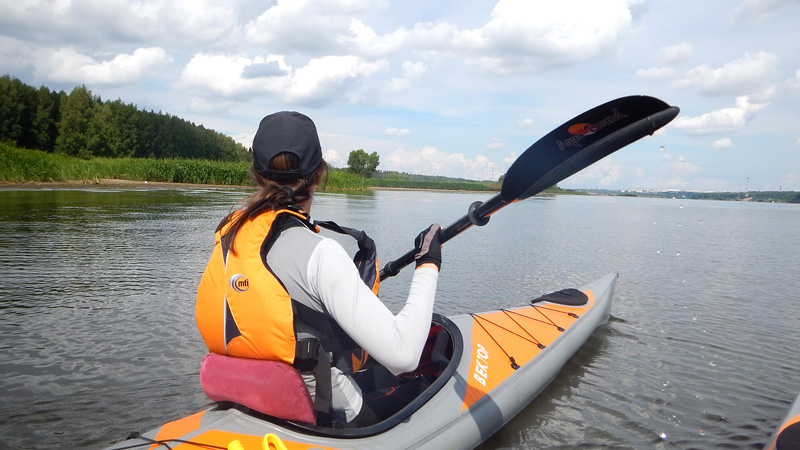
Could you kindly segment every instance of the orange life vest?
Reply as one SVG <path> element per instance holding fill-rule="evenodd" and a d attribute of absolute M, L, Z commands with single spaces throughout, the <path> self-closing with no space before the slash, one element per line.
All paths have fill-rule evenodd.
<path fill-rule="evenodd" d="M 231 356 L 281 361 L 292 364 L 298 352 L 294 325 L 298 310 L 284 286 L 265 265 L 262 249 L 277 233 L 273 225 L 281 214 L 293 215 L 304 225 L 316 232 L 320 230 L 305 214 L 289 209 L 269 211 L 245 222 L 236 235 L 235 250 L 227 247 L 222 238 L 230 227 L 231 220 L 216 233 L 215 247 L 198 286 L 196 308 L 196 320 L 200 332 L 210 352 Z M 358 240 L 359 250 L 355 262 L 364 281 L 377 294 L 379 286 L 378 265 L 374 243 L 362 232 L 330 222 L 319 222 L 326 229 L 350 235 Z M 329 341 L 349 339 L 341 332 L 336 332 L 324 321 L 315 320 L 313 326 L 329 337 L 322 344 L 335 354 L 341 353 L 337 349 L 346 350 L 341 356 L 335 355 L 336 366 L 356 372 L 364 359 L 359 348 L 358 356 L 348 357 L 351 346 L 333 345 Z M 307 323 L 309 315 L 322 316 L 301 308 Z M 300 349 L 300 355 L 305 355 L 306 350 Z"/>
<path fill-rule="evenodd" d="M 275 360 L 293 364 L 295 355 L 295 338 L 291 298 L 279 281 L 266 267 L 262 259 L 261 249 L 278 214 L 293 214 L 307 222 L 306 216 L 294 211 L 280 210 L 266 212 L 244 223 L 236 235 L 235 251 L 224 244 L 222 238 L 230 227 L 230 221 L 216 233 L 215 247 L 200 282 L 197 293 L 196 318 L 199 330 L 209 350 L 214 353 L 245 358 Z"/>

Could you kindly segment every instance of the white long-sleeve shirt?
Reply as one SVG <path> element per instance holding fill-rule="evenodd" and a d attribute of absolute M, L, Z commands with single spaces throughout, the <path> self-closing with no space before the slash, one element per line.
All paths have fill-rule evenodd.
<path fill-rule="evenodd" d="M 294 227 L 282 232 L 267 256 L 267 263 L 283 283 L 292 298 L 317 311 L 324 312 L 334 319 L 342 329 L 374 359 L 395 374 L 411 371 L 417 367 L 430 328 L 438 271 L 434 268 L 422 267 L 415 270 L 406 304 L 396 316 L 392 313 L 361 279 L 350 257 L 338 242 L 301 227 Z M 336 368 L 332 368 L 332 407 L 351 421 L 362 407 L 362 397 L 358 385 L 349 377 Z M 313 375 L 303 375 L 313 397 L 315 391 Z"/>

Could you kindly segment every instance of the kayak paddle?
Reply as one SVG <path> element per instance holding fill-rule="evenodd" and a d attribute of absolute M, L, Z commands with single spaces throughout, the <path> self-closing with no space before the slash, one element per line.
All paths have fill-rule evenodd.
<path fill-rule="evenodd" d="M 442 230 L 439 240 L 442 244 L 474 225 L 483 226 L 488 222 L 492 214 L 509 204 L 532 196 L 554 185 L 616 151 L 645 136 L 650 135 L 668 123 L 678 115 L 679 109 L 653 97 L 645 96 L 627 96 L 605 103 L 579 115 L 550 132 L 525 150 L 510 167 L 505 176 L 500 193 L 483 202 L 478 201 L 469 206 L 467 215 Z M 404 267 L 414 261 L 415 250 L 411 250 L 396 260 L 386 264 L 380 273 L 380 280 L 396 275 Z"/>

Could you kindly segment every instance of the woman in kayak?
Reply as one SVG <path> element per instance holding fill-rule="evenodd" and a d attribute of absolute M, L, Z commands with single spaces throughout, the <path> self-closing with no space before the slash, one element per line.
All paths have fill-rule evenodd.
<path fill-rule="evenodd" d="M 199 329 L 210 352 L 236 357 L 282 361 L 293 365 L 301 372 L 314 401 L 320 424 L 333 422 L 366 425 L 390 415 L 398 407 L 363 394 L 353 375 L 364 362 L 364 351 L 393 374 L 412 371 L 416 368 L 429 332 L 438 274 L 441 265 L 440 226 L 433 224 L 416 238 L 416 267 L 406 304 L 396 316 L 385 306 L 364 280 L 343 247 L 334 240 L 318 234 L 319 229 L 309 216 L 315 192 L 327 171 L 315 125 L 307 116 L 294 112 L 278 112 L 262 119 L 254 139 L 252 174 L 261 188 L 246 200 L 242 208 L 225 217 L 216 230 L 216 245 L 198 288 L 196 316 Z M 374 266 L 360 272 L 375 274 Z"/>

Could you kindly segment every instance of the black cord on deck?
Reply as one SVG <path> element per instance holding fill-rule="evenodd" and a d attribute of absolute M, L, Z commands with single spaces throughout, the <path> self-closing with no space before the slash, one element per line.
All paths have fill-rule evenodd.
<path fill-rule="evenodd" d="M 519 369 L 520 367 L 516 362 L 514 358 L 510 355 L 506 351 L 503 347 L 494 337 L 483 325 L 479 320 L 475 320 L 476 323 L 481 326 L 487 334 L 503 352 L 509 359 L 512 368 L 515 370 Z M 475 319 L 479 318 L 516 335 L 521 338 L 530 342 L 533 342 L 526 338 L 491 321 L 480 316 L 475 314 L 470 315 Z"/>

